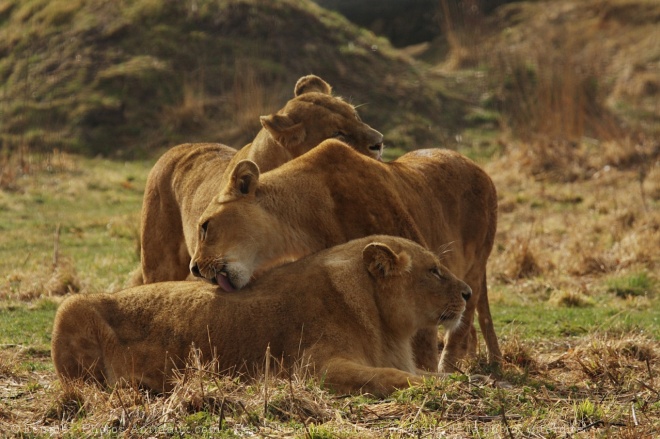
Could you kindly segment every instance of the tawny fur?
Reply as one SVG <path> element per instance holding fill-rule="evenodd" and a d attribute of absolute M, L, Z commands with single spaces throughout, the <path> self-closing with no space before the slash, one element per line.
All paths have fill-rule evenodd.
<path fill-rule="evenodd" d="M 421 381 L 423 373 L 415 368 L 410 340 L 418 329 L 440 323 L 451 327 L 458 322 L 470 292 L 469 287 L 440 263 L 437 257 L 414 242 L 397 237 L 375 236 L 349 242 L 272 270 L 238 293 L 226 293 L 204 282 L 165 282 L 136 287 L 112 294 L 79 294 L 66 299 L 57 310 L 52 336 L 52 356 L 57 373 L 61 380 L 87 379 L 110 385 L 123 381 L 134 382 L 157 391 L 171 390 L 173 370 L 182 368 L 193 346 L 201 351 L 203 361 L 209 361 L 217 354 L 217 371 L 225 373 L 249 373 L 263 368 L 267 345 L 272 357 L 281 361 L 285 373 L 296 361 L 309 364 L 318 378 L 338 392 L 366 392 L 380 396 Z"/>
<path fill-rule="evenodd" d="M 232 169 L 235 164 L 244 159 L 251 159 L 264 171 L 275 168 L 313 148 L 325 139 L 335 137 L 343 140 L 361 153 L 380 160 L 383 144 L 382 135 L 361 121 L 354 107 L 340 98 L 331 95 L 331 86 L 313 74 L 299 79 L 294 88 L 294 97 L 277 113 L 261 117 L 262 129 L 252 142 L 238 151 L 222 144 L 184 144 L 172 148 L 161 157 L 150 172 L 145 189 L 141 219 L 141 268 L 132 280 L 133 284 L 150 283 L 159 281 L 187 279 L 189 272 L 189 262 L 197 240 L 197 225 L 199 216 L 224 184 L 223 175 L 225 169 Z"/>
<path fill-rule="evenodd" d="M 327 140 L 309 152 L 272 171 L 263 173 L 251 161 L 242 161 L 229 173 L 232 177 L 200 218 L 200 234 L 204 239 L 198 243 L 191 265 L 196 273 L 212 282 L 227 279 L 232 286 L 240 288 L 262 272 L 279 264 L 355 238 L 376 234 L 396 235 L 411 239 L 425 246 L 438 255 L 455 275 L 470 285 L 474 294 L 467 305 L 462 324 L 454 330 L 446 332 L 440 364 L 440 371 L 453 371 L 467 353 L 476 351 L 476 332 L 473 325 L 475 310 L 486 342 L 490 361 L 497 362 L 501 356 L 489 309 L 486 280 L 486 264 L 494 242 L 497 218 L 497 199 L 495 187 L 487 174 L 471 160 L 456 152 L 440 148 L 413 151 L 388 164 L 369 159 L 336 140 Z M 437 328 L 430 327 L 419 334 L 415 341 L 415 353 L 418 365 L 430 370 L 438 368 Z"/>

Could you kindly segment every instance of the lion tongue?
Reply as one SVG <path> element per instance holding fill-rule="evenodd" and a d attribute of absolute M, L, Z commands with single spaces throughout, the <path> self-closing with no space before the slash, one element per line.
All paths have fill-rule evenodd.
<path fill-rule="evenodd" d="M 231 284 L 227 276 L 221 274 L 217 274 L 216 277 L 217 284 L 226 292 L 231 292 L 235 291 L 235 289 Z"/>

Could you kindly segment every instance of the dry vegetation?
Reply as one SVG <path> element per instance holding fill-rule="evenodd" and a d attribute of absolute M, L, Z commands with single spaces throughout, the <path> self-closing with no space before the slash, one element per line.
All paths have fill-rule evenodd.
<path fill-rule="evenodd" d="M 659 349 L 656 344 L 640 335 L 613 337 L 600 334 L 571 343 L 558 341 L 532 346 L 519 340 L 507 340 L 503 346 L 507 361 L 503 371 L 505 381 L 486 386 L 469 383 L 460 374 L 445 380 L 429 380 L 422 386 L 403 390 L 384 400 L 333 395 L 320 387 L 300 367 L 290 379 L 266 377 L 257 382 L 243 383 L 217 374 L 212 365 L 191 357 L 187 370 L 183 370 L 172 393 L 166 397 L 150 394 L 130 386 L 108 390 L 87 384 L 63 385 L 55 380 L 51 372 L 17 372 L 14 365 L 30 354 L 3 349 L 0 365 L 3 405 L 0 415 L 0 426 L 4 432 L 71 437 L 127 434 L 131 437 L 210 436 L 239 437 L 254 435 L 265 437 L 470 437 L 652 437 L 659 427 L 658 364 Z"/>
<path fill-rule="evenodd" d="M 136 262 L 135 237 L 140 197 L 149 164 L 118 164 L 55 153 L 37 156 L 24 149 L 0 157 L 0 234 L 8 249 L 0 249 L 0 339 L 0 433 L 9 436 L 247 437 L 436 437 L 651 438 L 660 435 L 660 148 L 657 138 L 659 49 L 657 45 L 658 8 L 650 1 L 612 0 L 583 2 L 562 1 L 542 14 L 527 4 L 500 9 L 500 22 L 510 21 L 507 30 L 492 33 L 484 45 L 505 39 L 507 51 L 490 50 L 485 75 L 469 71 L 484 53 L 474 44 L 476 36 L 453 27 L 452 53 L 447 62 L 431 69 L 476 89 L 482 110 L 496 112 L 497 134 L 486 141 L 497 145 L 496 154 L 481 162 L 497 184 L 500 205 L 498 235 L 489 266 L 490 299 L 505 360 L 500 371 L 489 370 L 482 354 L 463 365 L 466 372 L 491 373 L 498 380 L 487 385 L 468 383 L 462 374 L 403 390 L 384 400 L 332 394 L 312 380 L 301 364 L 290 378 L 270 377 L 247 383 L 221 376 L 212 366 L 193 356 L 171 395 L 161 397 L 131 387 L 104 389 L 91 385 L 62 385 L 55 377 L 50 360 L 48 334 L 54 311 L 62 295 L 119 289 Z M 272 99 L 249 73 L 235 78 L 236 124 L 244 127 L 257 109 L 241 107 L 240 101 L 249 95 L 256 103 Z M 205 111 L 192 77 L 182 106 L 171 118 L 192 124 Z M 555 49 L 538 54 L 538 39 L 549 33 Z M 469 140 L 465 152 L 480 158 L 482 143 Z M 561 36 L 582 25 L 581 40 L 564 41 Z M 10 322 L 26 326 L 15 331 Z M 556 27 L 541 27 L 544 19 Z M 623 39 L 616 45 L 613 34 Z"/>

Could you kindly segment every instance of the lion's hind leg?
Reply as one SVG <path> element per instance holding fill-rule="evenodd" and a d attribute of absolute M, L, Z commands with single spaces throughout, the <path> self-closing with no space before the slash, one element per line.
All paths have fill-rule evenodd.
<path fill-rule="evenodd" d="M 108 375 L 105 362 L 104 343 L 108 337 L 114 338 L 114 334 L 109 326 L 99 315 L 89 297 L 83 294 L 79 294 L 69 298 L 60 305 L 56 315 L 52 335 L 52 341 L 51 354 L 57 374 L 63 380 L 79 380 L 96 382 L 100 384 L 112 384 L 114 377 Z"/>
<path fill-rule="evenodd" d="M 484 273 L 484 278 L 482 282 L 482 291 L 479 297 L 476 305 L 479 323 L 482 334 L 484 337 L 488 353 L 488 359 L 489 363 L 494 364 L 502 363 L 502 355 L 499 346 L 498 340 L 496 335 L 490 310 L 487 291 L 486 275 Z"/>
<path fill-rule="evenodd" d="M 490 312 L 487 293 L 485 269 L 478 277 L 468 275 L 465 280 L 472 288 L 473 294 L 468 301 L 459 326 L 445 333 L 445 338 L 439 368 L 440 372 L 449 372 L 459 371 L 459 362 L 469 355 L 475 355 L 477 346 L 477 334 L 474 324 L 475 311 L 477 313 L 481 331 L 485 339 L 489 363 L 497 363 L 502 359 Z"/>

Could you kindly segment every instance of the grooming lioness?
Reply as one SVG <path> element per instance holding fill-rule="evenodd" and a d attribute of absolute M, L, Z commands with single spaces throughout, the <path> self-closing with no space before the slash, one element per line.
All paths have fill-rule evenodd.
<path fill-rule="evenodd" d="M 198 218 L 223 185 L 223 174 L 226 168 L 230 169 L 242 159 L 251 159 L 264 171 L 272 169 L 304 153 L 328 138 L 339 138 L 361 153 L 372 158 L 380 159 L 383 146 L 383 135 L 361 121 L 354 107 L 340 98 L 331 95 L 331 87 L 318 76 L 308 75 L 299 79 L 294 88 L 294 97 L 277 113 L 259 118 L 263 127 L 252 143 L 237 151 L 224 145 L 207 143 L 179 145 L 171 149 L 160 158 L 151 171 L 146 184 L 141 217 L 141 275 L 132 280 L 134 284 L 171 280 L 184 280 L 189 274 L 189 262 L 196 245 Z"/>
<path fill-rule="evenodd" d="M 364 157 L 337 140 L 327 140 L 311 151 L 263 175 L 255 163 L 245 159 L 229 172 L 231 179 L 200 218 L 198 246 L 191 262 L 191 271 L 226 290 L 241 289 L 255 276 L 276 265 L 355 238 L 376 234 L 396 235 L 411 239 L 425 246 L 439 256 L 451 271 L 470 286 L 473 292 L 460 325 L 446 333 L 440 364 L 440 371 L 453 371 L 459 359 L 476 350 L 476 332 L 473 326 L 474 312 L 478 311 L 479 323 L 486 342 L 490 361 L 497 362 L 501 356 L 489 309 L 486 280 L 486 264 L 493 245 L 496 230 L 497 210 L 496 190 L 489 176 L 473 162 L 456 152 L 442 149 L 429 149 L 410 152 L 388 164 Z M 437 328 L 430 327 L 417 337 L 415 351 L 418 365 L 431 370 L 437 369 Z"/>
<path fill-rule="evenodd" d="M 134 381 L 157 391 L 170 390 L 173 369 L 182 368 L 193 343 L 202 353 L 202 360 L 210 361 L 215 352 L 219 373 L 250 373 L 263 367 L 267 346 L 274 360 L 281 360 L 286 369 L 302 358 L 322 381 L 339 392 L 366 392 L 380 396 L 421 381 L 421 372 L 415 369 L 410 339 L 419 328 L 440 324 L 452 329 L 458 322 L 472 291 L 445 268 L 435 255 L 408 239 L 386 236 L 375 236 L 355 240 L 272 270 L 238 293 L 218 292 L 218 287 L 200 282 L 164 282 L 136 287 L 113 294 L 81 294 L 70 297 L 57 310 L 52 337 L 52 358 L 60 379 L 90 378 L 111 385 L 121 380 Z"/>

